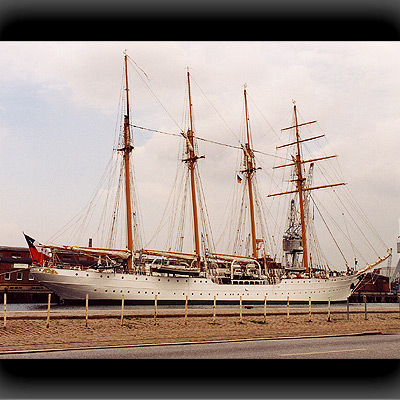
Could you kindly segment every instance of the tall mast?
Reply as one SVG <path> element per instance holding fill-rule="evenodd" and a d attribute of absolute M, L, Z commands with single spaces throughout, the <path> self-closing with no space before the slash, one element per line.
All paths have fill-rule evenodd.
<path fill-rule="evenodd" d="M 256 236 L 255 217 L 254 212 L 253 189 L 252 182 L 253 172 L 255 171 L 254 164 L 253 160 L 254 156 L 250 146 L 250 138 L 249 119 L 248 112 L 247 99 L 246 84 L 244 90 L 245 115 L 246 127 L 247 141 L 244 149 L 246 165 L 246 169 L 245 171 L 247 176 L 249 197 L 250 214 L 251 228 L 252 250 L 252 256 L 257 258 L 257 243 Z"/>
<path fill-rule="evenodd" d="M 188 149 L 189 153 L 188 164 L 190 174 L 192 203 L 193 221 L 194 236 L 195 252 L 197 256 L 197 260 L 196 263 L 198 268 L 200 268 L 200 245 L 199 232 L 198 221 L 197 202 L 196 197 L 195 174 L 195 166 L 198 158 L 195 153 L 194 148 L 194 140 L 193 138 L 194 134 L 193 125 L 192 104 L 191 97 L 190 74 L 188 69 L 187 74 L 188 90 L 189 110 L 190 126 L 187 134 L 188 140 Z"/>
<path fill-rule="evenodd" d="M 300 218 L 301 230 L 302 234 L 303 260 L 306 274 L 312 275 L 309 264 L 307 245 L 305 217 L 304 202 L 304 198 L 303 194 L 312 190 L 334 187 L 347 184 L 343 182 L 311 187 L 303 185 L 305 178 L 303 178 L 302 169 L 302 164 L 328 159 L 335 157 L 337 156 L 334 155 L 306 160 L 302 160 L 301 156 L 300 143 L 305 142 L 323 137 L 324 135 L 316 136 L 300 140 L 299 127 L 315 123 L 316 121 L 310 121 L 299 124 L 297 117 L 297 109 L 294 101 L 293 100 L 294 108 L 295 125 L 281 129 L 281 131 L 286 131 L 295 128 L 296 141 L 275 147 L 278 149 L 289 146 L 296 145 L 296 155 L 293 162 L 288 164 L 280 165 L 273 167 L 274 169 L 294 166 L 296 171 L 297 179 L 294 180 L 297 184 L 296 190 L 292 190 L 279 193 L 270 194 L 266 197 L 270 197 L 294 193 L 298 193 L 299 198 Z"/>
<path fill-rule="evenodd" d="M 132 273 L 133 259 L 133 243 L 132 220 L 131 186 L 130 171 L 130 154 L 133 148 L 131 141 L 130 126 L 129 103 L 128 69 L 127 68 L 127 55 L 126 52 L 124 56 L 125 72 L 125 79 L 126 101 L 126 113 L 124 116 L 124 148 L 122 149 L 124 156 L 125 182 L 126 215 L 127 231 L 127 245 L 129 252 L 130 250 L 131 255 L 128 259 L 128 271 Z"/>
<path fill-rule="evenodd" d="M 297 117 L 297 111 L 295 103 L 294 106 L 295 125 L 296 131 L 296 142 L 297 150 L 295 162 L 296 167 L 297 179 L 297 187 L 299 198 L 300 215 L 302 235 L 303 255 L 303 260 L 306 274 L 309 274 L 308 256 L 307 245 L 306 231 L 305 218 L 303 196 L 303 181 L 305 180 L 302 175 L 302 164 L 300 150 L 300 142 L 299 129 Z"/>

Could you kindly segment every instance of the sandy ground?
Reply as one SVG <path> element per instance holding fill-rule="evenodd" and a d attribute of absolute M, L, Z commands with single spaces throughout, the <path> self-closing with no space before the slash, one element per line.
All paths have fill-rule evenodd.
<path fill-rule="evenodd" d="M 120 316 L 106 316 L 88 319 L 88 327 L 84 317 L 76 318 L 64 318 L 60 316 L 56 319 L 50 319 L 49 327 L 46 327 L 46 318 L 36 319 L 25 318 L 19 319 L 10 319 L 6 321 L 6 328 L 0 326 L 0 353 L 34 349 L 50 349 L 164 343 L 172 343 L 221 340 L 310 336 L 327 335 L 337 335 L 378 331 L 385 334 L 400 334 L 400 316 L 398 312 L 369 312 L 367 321 L 363 312 L 351 313 L 349 321 L 345 312 L 332 314 L 329 322 L 326 313 L 314 313 L 310 323 L 308 313 L 290 315 L 288 321 L 286 313 L 267 314 L 266 323 L 262 314 L 256 315 L 243 315 L 242 323 L 238 315 L 217 316 L 214 324 L 212 313 L 208 316 L 200 315 L 188 315 L 187 326 L 184 322 L 184 316 L 159 316 L 155 324 L 153 316 L 125 316 L 122 326 Z"/>

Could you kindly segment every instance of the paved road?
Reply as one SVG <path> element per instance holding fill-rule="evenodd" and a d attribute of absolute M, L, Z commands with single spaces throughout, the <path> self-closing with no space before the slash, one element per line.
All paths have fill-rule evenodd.
<path fill-rule="evenodd" d="M 152 359 L 156 358 L 173 359 L 218 359 L 261 359 L 265 358 L 310 359 L 365 359 L 400 358 L 400 335 L 379 335 L 372 335 L 295 339 L 268 340 L 180 345 L 148 346 L 83 350 L 77 350 L 7 354 L 0 354 L 0 358 L 12 358 L 25 359 L 29 358 L 42 359 L 46 358 L 81 359 L 86 359 L 90 358 L 103 359 L 111 358 L 116 359 L 126 359 L 143 358 Z"/>

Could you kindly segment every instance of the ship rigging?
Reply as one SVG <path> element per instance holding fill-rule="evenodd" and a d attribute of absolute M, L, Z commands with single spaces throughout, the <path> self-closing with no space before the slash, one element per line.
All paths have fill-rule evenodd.
<path fill-rule="evenodd" d="M 303 301 L 311 297 L 316 301 L 325 301 L 328 297 L 333 301 L 340 301 L 348 297 L 360 278 L 361 272 L 347 270 L 339 276 L 334 276 L 319 266 L 309 249 L 319 247 L 310 215 L 310 205 L 314 200 L 310 193 L 315 190 L 345 185 L 343 182 L 312 186 L 314 162 L 336 157 L 334 156 L 316 157 L 304 160 L 301 145 L 324 135 L 301 139 L 299 128 L 312 124 L 317 121 L 299 123 L 297 109 L 294 103 L 294 124 L 281 132 L 294 131 L 295 137 L 293 141 L 277 147 L 295 149 L 289 157 L 278 157 L 292 161 L 274 168 L 281 169 L 292 166 L 292 181 L 295 189 L 267 195 L 268 197 L 295 194 L 296 198 L 290 201 L 289 221 L 283 240 L 284 262 L 277 260 L 277 250 L 272 248 L 268 239 L 267 222 L 262 207 L 263 200 L 257 187 L 256 172 L 259 168 L 256 163 L 255 153 L 263 154 L 254 150 L 250 126 L 247 88 L 244 86 L 244 140 L 238 142 L 242 155 L 241 167 L 237 175 L 237 182 L 244 180 L 240 200 L 238 224 L 233 245 L 221 252 L 217 252 L 212 235 L 211 226 L 197 161 L 206 157 L 199 154 L 195 133 L 190 71 L 186 73 L 187 87 L 187 129 L 181 129 L 179 135 L 184 138 L 181 159 L 185 167 L 181 176 L 177 175 L 161 225 L 168 225 L 169 234 L 163 250 L 150 249 L 143 246 L 140 210 L 132 166 L 134 148 L 131 129 L 133 125 L 131 119 L 128 68 L 129 56 L 124 53 L 124 112 L 116 152 L 120 161 L 118 179 L 119 183 L 114 190 L 115 203 L 110 212 L 103 209 L 101 222 L 112 221 L 107 241 L 109 248 L 97 248 L 77 246 L 43 246 L 52 249 L 52 258 L 36 262 L 38 266 L 32 269 L 32 274 L 40 281 L 66 299 L 83 299 L 87 293 L 95 300 L 114 300 L 124 293 L 126 300 L 139 301 L 149 299 L 157 293 L 161 301 L 182 301 L 187 295 L 194 301 L 211 300 L 214 296 L 221 301 L 230 301 L 243 295 L 250 301 L 261 301 L 267 296 L 276 301 L 284 301 L 289 294 L 294 301 Z M 90 254 L 98 260 L 97 265 L 85 270 L 78 266 L 61 265 L 57 260 L 56 252 L 64 249 L 83 254 Z M 122 197 L 125 205 L 125 248 L 114 249 Z M 184 252 L 183 241 L 192 237 L 192 251 Z M 186 230 L 186 215 L 190 215 L 191 224 L 190 235 Z M 387 258 L 389 254 L 361 270 L 365 271 Z M 83 224 L 92 218 L 88 208 L 83 219 Z M 306 164 L 311 164 L 307 178 L 304 168 Z M 287 275 L 297 268 L 299 276 Z M 105 281 L 102 271 L 110 272 Z M 311 232 L 314 241 L 308 240 Z M 97 193 L 90 203 L 95 203 Z M 172 284 L 170 277 L 177 277 Z M 176 235 L 174 240 L 172 233 L 175 229 Z"/>

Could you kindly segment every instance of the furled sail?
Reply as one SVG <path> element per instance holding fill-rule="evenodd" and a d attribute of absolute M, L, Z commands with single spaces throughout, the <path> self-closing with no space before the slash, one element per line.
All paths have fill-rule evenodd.
<path fill-rule="evenodd" d="M 54 249 L 62 250 L 66 250 L 83 253 L 93 255 L 103 255 L 125 259 L 128 259 L 132 253 L 128 250 L 118 249 L 94 248 L 90 247 L 68 246 L 64 245 L 65 246 L 45 246 Z"/>
<path fill-rule="evenodd" d="M 177 252 L 166 251 L 156 250 L 142 249 L 141 252 L 142 254 L 154 256 L 158 256 L 170 258 L 184 259 L 187 260 L 193 260 L 196 258 L 196 254 L 185 253 Z"/>

